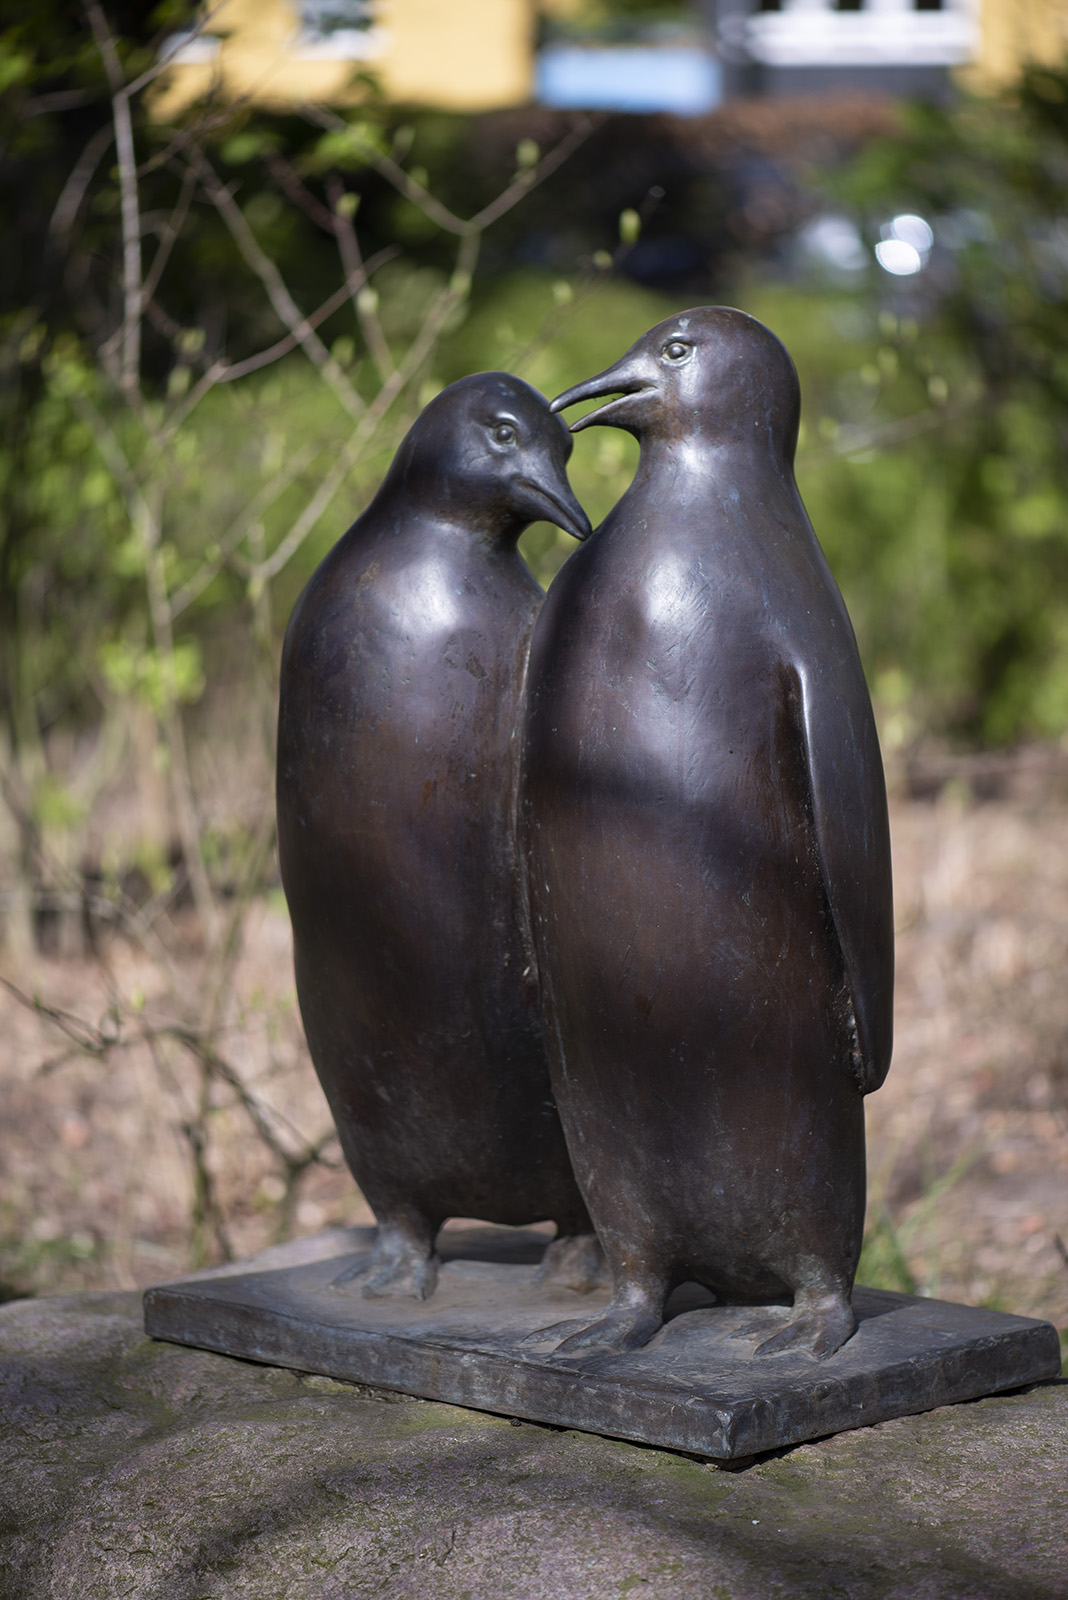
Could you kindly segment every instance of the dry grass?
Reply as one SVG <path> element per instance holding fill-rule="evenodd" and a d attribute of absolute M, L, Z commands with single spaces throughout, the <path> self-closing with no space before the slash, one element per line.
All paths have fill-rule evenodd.
<path fill-rule="evenodd" d="M 1068 799 L 1056 753 L 987 778 L 973 765 L 963 776 L 999 792 L 989 801 L 970 798 L 958 774 L 931 800 L 898 798 L 893 811 L 899 938 L 897 1050 L 888 1083 L 869 1103 L 870 1229 L 863 1275 L 881 1282 L 1068 1322 Z M 195 1062 L 174 1040 L 155 1040 L 155 1059 L 137 1030 L 163 1018 L 166 985 L 155 962 L 117 939 L 106 960 L 40 958 L 4 975 L 30 993 L 107 1031 L 110 1000 L 120 992 L 139 1020 L 98 1059 L 82 1055 L 57 1024 L 0 990 L 6 1129 L 0 1149 L 0 1277 L 8 1293 L 145 1283 L 179 1273 L 188 1261 L 192 1176 L 186 1125 L 194 1115 L 199 1082 Z M 254 905 L 234 985 L 222 1049 L 285 1144 L 293 1149 L 328 1132 L 328 1116 L 305 1051 L 295 1008 L 285 908 L 275 894 Z M 368 1214 L 330 1143 L 330 1166 L 312 1166 L 302 1178 L 291 1223 L 278 1216 L 282 1181 L 248 1114 L 224 1083 L 212 1089 L 208 1162 L 231 1249 L 240 1256 L 268 1242 L 286 1225 L 306 1233 L 334 1221 L 367 1220 Z"/>
<path fill-rule="evenodd" d="M 963 783 L 951 781 L 934 802 L 900 801 L 892 808 L 898 932 L 897 1040 L 894 1064 L 884 1089 L 869 1101 L 869 1265 L 886 1277 L 910 1275 L 924 1291 L 1047 1318 L 1068 1327 L 1068 816 L 1059 762 L 1044 770 L 1006 773 L 1008 793 L 982 804 L 971 801 Z"/>

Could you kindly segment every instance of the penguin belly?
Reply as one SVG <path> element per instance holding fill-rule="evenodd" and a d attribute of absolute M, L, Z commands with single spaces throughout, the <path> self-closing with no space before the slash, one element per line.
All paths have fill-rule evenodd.
<path fill-rule="evenodd" d="M 380 1222 L 380 1236 L 397 1231 L 428 1256 L 439 1225 L 453 1214 L 512 1224 L 552 1218 L 566 1235 L 590 1230 L 555 1110 L 523 928 L 514 835 L 516 722 L 529 634 L 541 593 L 524 572 L 499 570 L 485 561 L 452 568 L 443 584 L 437 547 L 425 585 L 420 580 L 421 550 L 393 533 L 388 553 L 382 543 L 363 559 L 329 563 L 290 631 L 280 720 L 279 851 L 294 930 L 297 991 L 309 1047 L 335 1120 L 347 1162 Z"/>
<path fill-rule="evenodd" d="M 848 1005 L 842 964 L 822 884 L 781 639 L 768 635 L 763 607 L 736 594 L 730 610 L 677 606 L 669 634 L 650 624 L 651 582 L 634 583 L 608 605 L 595 600 L 598 556 L 591 543 L 572 558 L 574 584 L 539 625 L 534 662 L 538 676 L 528 733 L 525 812 L 531 908 L 556 1092 L 577 1176 L 617 1280 L 617 1300 L 637 1284 L 654 1300 L 691 1278 L 725 1298 L 756 1300 L 795 1295 L 815 1285 L 847 1295 L 861 1247 L 865 1194 L 862 1098 L 849 1076 Z"/>
<path fill-rule="evenodd" d="M 750 767 L 745 810 L 729 792 L 673 815 L 609 802 L 607 791 L 587 781 L 553 816 L 553 858 L 533 853 L 532 900 L 542 979 L 555 1024 L 557 1096 L 581 1186 L 606 1248 L 650 1257 L 676 1282 L 691 1276 L 720 1292 L 759 1297 L 795 1288 L 802 1265 L 815 1252 L 830 1253 L 842 1275 L 855 1269 L 864 1214 L 863 1104 L 848 1078 L 841 982 L 802 815 L 791 839 L 769 839 L 752 827 L 753 785 Z"/>

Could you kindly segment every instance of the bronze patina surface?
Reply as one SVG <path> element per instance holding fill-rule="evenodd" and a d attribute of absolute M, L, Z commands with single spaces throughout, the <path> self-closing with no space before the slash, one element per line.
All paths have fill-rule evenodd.
<path fill-rule="evenodd" d="M 853 1295 L 858 1331 L 837 1353 L 820 1363 L 796 1348 L 757 1362 L 744 1308 L 713 1305 L 709 1294 L 693 1284 L 678 1289 L 668 1303 L 668 1321 L 644 1349 L 625 1353 L 585 1350 L 569 1356 L 528 1340 L 548 1313 L 566 1317 L 591 1299 L 603 1310 L 607 1289 L 587 1296 L 535 1281 L 546 1238 L 530 1230 L 473 1229 L 442 1232 L 440 1284 L 432 1300 L 351 1298 L 339 1292 L 334 1281 L 352 1265 L 373 1255 L 373 1230 L 352 1230 L 347 1241 L 324 1241 L 327 1256 L 272 1270 L 228 1268 L 226 1274 L 160 1286 L 146 1293 L 146 1330 L 159 1338 L 485 1410 L 729 1460 L 1058 1375 L 1060 1368 L 1057 1333 L 1048 1323 L 858 1286 Z M 316 1239 L 283 1247 L 289 1259 L 319 1255 Z M 784 1326 L 794 1313 L 783 1305 L 773 1313 Z"/>
<path fill-rule="evenodd" d="M 552 403 L 617 395 L 579 423 L 626 427 L 642 444 L 634 484 L 593 535 L 567 484 L 568 432 L 535 390 L 504 374 L 485 374 L 449 388 L 419 417 L 371 506 L 319 567 L 292 616 L 283 659 L 278 778 L 279 852 L 294 928 L 297 986 L 309 1043 L 350 1165 L 380 1225 L 286 1248 L 286 1256 L 158 1287 L 145 1296 L 146 1331 L 164 1339 L 452 1403 L 735 1461 L 805 1440 L 1050 1378 L 1061 1370 L 1057 1334 L 1047 1323 L 854 1285 L 866 1206 L 863 1096 L 883 1083 L 892 1052 L 893 922 L 886 794 L 872 710 L 850 622 L 797 491 L 793 471 L 800 393 L 791 359 L 769 330 L 738 311 L 702 307 L 659 324 L 613 367 Z M 544 601 L 515 549 L 521 529 L 546 516 L 582 540 Z M 441 1228 L 457 1216 L 510 1224 L 552 1219 L 558 1238 L 519 1227 Z M 592 1218 L 613 1274 L 602 1289 Z"/>
<path fill-rule="evenodd" d="M 522 697 L 531 629 L 543 595 L 515 546 L 529 522 L 546 517 L 581 539 L 590 527 L 567 482 L 570 435 L 535 389 L 506 373 L 487 373 L 454 383 L 425 409 L 405 439 L 376 497 L 313 574 L 290 620 L 282 661 L 277 790 L 279 857 L 294 933 L 297 990 L 308 1043 L 349 1164 L 379 1223 L 378 1245 L 359 1276 L 364 1292 L 432 1293 L 435 1277 L 434 1236 L 447 1217 L 459 1214 L 507 1224 L 553 1219 L 562 1234 L 548 1268 L 581 1283 L 596 1269 L 599 1253 L 572 1173 L 552 1095 L 522 916 L 514 822 Z"/>
<path fill-rule="evenodd" d="M 692 1278 L 728 1300 L 793 1296 L 795 1315 L 784 1328 L 771 1318 L 758 1354 L 794 1349 L 829 1357 L 854 1331 L 850 1292 L 860 1251 L 865 1203 L 863 1094 L 882 1083 L 891 1056 L 893 936 L 889 835 L 883 774 L 872 710 L 849 618 L 804 510 L 792 472 L 799 417 L 799 381 L 786 350 L 764 326 L 739 311 L 701 307 L 658 324 L 613 367 L 558 397 L 554 410 L 597 396 L 619 395 L 574 426 L 621 426 L 641 441 L 640 465 L 629 491 L 561 571 L 538 618 L 531 655 L 522 809 L 532 919 L 555 1089 L 577 1175 L 616 1279 L 612 1305 L 583 1328 L 556 1330 L 570 1348 L 636 1349 L 656 1333 L 670 1289 Z"/>

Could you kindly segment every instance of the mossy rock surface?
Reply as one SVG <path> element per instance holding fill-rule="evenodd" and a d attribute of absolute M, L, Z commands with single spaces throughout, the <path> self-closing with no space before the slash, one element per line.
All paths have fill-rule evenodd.
<path fill-rule="evenodd" d="M 615 1600 L 767 1600 L 771 1597 L 908 1597 L 919 1600 L 1068 1600 L 1068 1381 L 835 1436 L 732 1471 L 664 1452 L 428 1403 L 150 1341 L 142 1335 L 139 1294 L 89 1294 L 0 1307 L 0 1598 L 10 1600 L 331 1600 L 382 1595 L 394 1600 Z"/>

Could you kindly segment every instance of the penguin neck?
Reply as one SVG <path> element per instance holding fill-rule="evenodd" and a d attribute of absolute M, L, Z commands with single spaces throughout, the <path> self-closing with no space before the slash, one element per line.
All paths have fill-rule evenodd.
<path fill-rule="evenodd" d="M 769 473 L 789 488 L 795 487 L 792 463 L 770 444 L 766 434 L 718 437 L 697 433 L 681 438 L 655 433 L 639 433 L 640 459 L 630 492 L 665 494 L 684 492 L 689 485 L 697 492 L 706 494 L 715 489 L 744 493 L 747 485 L 755 481 L 766 485 Z"/>
<path fill-rule="evenodd" d="M 478 544 L 487 553 L 506 553 L 514 550 L 525 525 L 523 521 L 484 504 L 465 502 L 452 493 L 448 480 L 431 475 L 421 476 L 414 482 L 406 472 L 396 470 L 395 462 L 371 503 L 366 514 L 384 532 L 394 528 L 398 532 L 421 528 L 438 540 L 466 545 Z"/>

